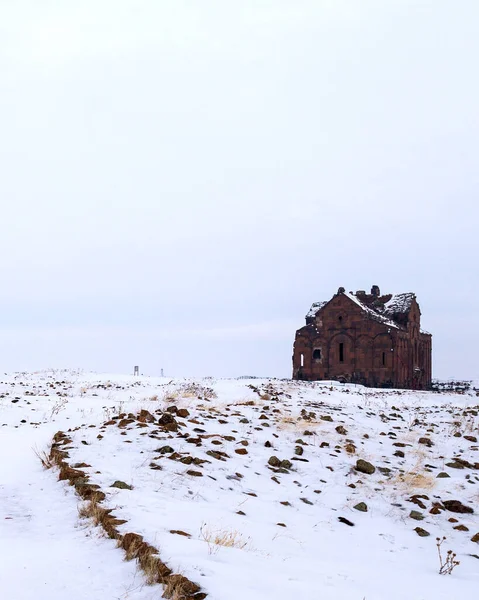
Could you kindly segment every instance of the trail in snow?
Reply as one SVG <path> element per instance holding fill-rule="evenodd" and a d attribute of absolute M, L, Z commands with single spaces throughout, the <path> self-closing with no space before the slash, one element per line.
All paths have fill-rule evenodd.
<path fill-rule="evenodd" d="M 146 587 L 134 564 L 123 562 L 121 553 L 112 541 L 97 537 L 95 531 L 79 524 L 77 510 L 77 501 L 71 489 L 58 482 L 52 472 L 44 472 L 33 450 L 35 446 L 44 447 L 58 425 L 47 424 L 37 429 L 29 430 L 25 428 L 11 429 L 3 426 L 0 430 L 0 554 L 0 581 L 3 598 L 10 600 L 96 600 L 151 600 L 158 597 L 158 590 Z M 6 415 L 2 411 L 0 420 Z"/>

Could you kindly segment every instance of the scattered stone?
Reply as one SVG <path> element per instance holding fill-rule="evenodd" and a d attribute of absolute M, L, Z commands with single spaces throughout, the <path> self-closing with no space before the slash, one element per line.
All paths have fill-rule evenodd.
<path fill-rule="evenodd" d="M 347 519 L 343 517 L 338 517 L 338 521 L 340 521 L 342 523 L 352 527 L 352 526 L 356 525 L 354 523 Z"/>
<path fill-rule="evenodd" d="M 471 539 L 472 542 L 479 543 L 479 532 L 475 534 Z"/>
<path fill-rule="evenodd" d="M 280 468 L 282 469 L 286 469 L 288 470 L 292 468 L 292 464 L 289 460 L 285 459 L 280 462 Z"/>
<path fill-rule="evenodd" d="M 368 508 L 366 503 L 362 502 L 359 503 L 353 507 L 354 509 L 359 511 L 362 512 L 368 512 Z"/>
<path fill-rule="evenodd" d="M 171 446 L 167 445 L 164 446 L 154 451 L 160 454 L 169 454 L 174 452 L 174 450 Z"/>
<path fill-rule="evenodd" d="M 133 488 L 132 486 L 120 480 L 118 480 L 114 482 L 110 487 L 126 490 L 132 490 Z"/>
<path fill-rule="evenodd" d="M 450 478 L 450 475 L 446 472 L 440 472 L 437 476 L 436 478 Z"/>
<path fill-rule="evenodd" d="M 158 419 L 158 424 L 163 427 L 167 431 L 174 432 L 178 431 L 178 424 L 174 416 L 170 412 L 166 412 Z"/>
<path fill-rule="evenodd" d="M 301 446 L 296 446 L 295 449 L 295 454 L 299 456 L 303 455 L 304 451 L 303 447 Z"/>
<path fill-rule="evenodd" d="M 185 408 L 182 408 L 177 410 L 177 416 L 181 418 L 186 418 L 190 415 L 189 411 Z"/>
<path fill-rule="evenodd" d="M 225 459 L 230 457 L 225 453 L 220 451 L 216 451 L 210 450 L 206 452 L 206 454 L 220 461 L 225 461 Z"/>
<path fill-rule="evenodd" d="M 412 510 L 410 513 L 409 517 L 415 520 L 422 520 L 424 519 L 424 515 L 418 511 Z"/>
<path fill-rule="evenodd" d="M 185 532 L 181 530 L 170 530 L 171 535 L 172 534 L 175 534 L 190 538 L 191 538 L 191 536 L 190 534 Z"/>
<path fill-rule="evenodd" d="M 473 443 L 477 443 L 478 441 L 477 437 L 475 436 L 468 435 L 464 435 L 464 439 Z"/>
<path fill-rule="evenodd" d="M 273 467 L 278 467 L 281 465 L 281 461 L 275 456 L 271 456 L 269 460 L 268 459 L 268 464 Z"/>
<path fill-rule="evenodd" d="M 468 532 L 469 530 L 469 528 L 462 524 L 456 526 L 455 526 L 452 528 L 459 531 Z"/>
<path fill-rule="evenodd" d="M 418 536 L 422 537 L 426 537 L 430 536 L 430 533 L 424 529 L 420 527 L 416 527 L 414 530 L 417 534 Z"/>
<path fill-rule="evenodd" d="M 188 470 L 186 473 L 191 476 L 196 477 L 202 477 L 203 475 L 204 474 L 198 471 L 192 470 Z"/>
<path fill-rule="evenodd" d="M 369 462 L 362 459 L 358 459 L 356 465 L 356 470 L 362 473 L 368 474 L 372 474 L 375 472 L 376 468 L 370 463 Z"/>
<path fill-rule="evenodd" d="M 430 438 L 425 437 L 421 437 L 420 439 L 419 437 L 418 443 L 421 444 L 426 445 L 427 447 L 431 447 L 435 444 L 434 443 Z"/>
<path fill-rule="evenodd" d="M 445 500 L 447 501 L 442 501 L 443 505 L 444 505 L 445 509 L 451 512 L 465 514 L 470 514 L 474 513 L 473 508 L 465 505 L 460 502 L 461 501 L 455 500 Z"/>
<path fill-rule="evenodd" d="M 138 416 L 138 420 L 143 423 L 150 422 L 154 422 L 155 418 L 148 410 L 142 409 L 139 414 Z"/>
<path fill-rule="evenodd" d="M 313 502 L 312 502 L 306 498 L 302 497 L 300 497 L 300 500 L 304 502 L 304 503 L 309 505 L 313 505 Z"/>
<path fill-rule="evenodd" d="M 347 435 L 347 431 L 344 426 L 340 425 L 335 428 L 335 429 L 338 434 L 343 435 Z"/>
<path fill-rule="evenodd" d="M 319 418 L 324 421 L 331 422 L 333 421 L 332 417 L 329 415 L 324 415 Z"/>
<path fill-rule="evenodd" d="M 464 469 L 464 464 L 455 460 L 455 461 L 447 463 L 446 464 L 447 467 L 457 469 Z"/>
<path fill-rule="evenodd" d="M 248 454 L 248 450 L 247 452 L 246 448 L 239 448 L 235 450 L 235 453 L 240 455 L 244 455 Z"/>

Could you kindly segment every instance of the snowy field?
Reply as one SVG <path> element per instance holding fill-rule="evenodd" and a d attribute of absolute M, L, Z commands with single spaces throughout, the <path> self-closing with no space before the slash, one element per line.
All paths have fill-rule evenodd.
<path fill-rule="evenodd" d="M 361 387 L 268 380 L 184 380 L 89 374 L 58 371 L 0 377 L 0 579 L 3 597 L 18 600 L 148 600 L 162 597 L 161 585 L 148 586 L 134 561 L 126 562 L 117 545 L 78 513 L 82 502 L 54 470 L 44 470 L 35 453 L 47 449 L 55 432 L 66 431 L 73 442 L 69 451 L 71 463 L 86 463 L 90 479 L 106 493 L 105 505 L 114 509 L 115 516 L 128 522 L 118 528 L 138 533 L 160 550 L 162 560 L 175 571 L 198 583 L 211 600 L 439 600 L 476 598 L 479 582 L 479 519 L 479 399 L 474 391 L 465 395 L 370 390 Z M 440 575 L 436 538 L 446 536 L 442 551 L 453 550 L 460 562 L 451 575 Z M 366 472 L 356 470 L 358 458 L 367 461 Z M 127 484 L 122 490 L 111 485 L 117 481 Z"/>

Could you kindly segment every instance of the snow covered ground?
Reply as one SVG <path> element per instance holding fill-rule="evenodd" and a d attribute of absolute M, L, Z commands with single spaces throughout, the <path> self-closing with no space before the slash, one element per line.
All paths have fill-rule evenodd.
<path fill-rule="evenodd" d="M 34 451 L 46 449 L 56 431 L 65 430 L 73 441 L 69 462 L 85 462 L 92 481 L 107 494 L 106 505 L 113 508 L 116 516 L 127 521 L 119 530 L 134 531 L 160 550 L 162 561 L 199 584 L 211 600 L 265 599 L 286 600 L 448 600 L 475 597 L 479 583 L 479 544 L 471 540 L 479 531 L 479 399 L 474 392 L 465 395 L 370 390 L 360 387 L 267 380 L 175 380 L 64 372 L 6 375 L 0 384 L 0 580 L 5 597 L 24 600 L 115 599 L 143 600 L 162 597 L 161 586 L 146 586 L 142 575 L 112 542 L 78 515 L 79 499 L 54 471 L 44 471 Z M 449 577 L 438 574 L 437 536 L 447 536 L 443 548 L 454 550 L 460 563 Z M 358 458 L 376 467 L 371 475 L 355 469 Z M 115 481 L 124 482 L 133 489 L 111 487 Z M 431 535 L 420 538 L 417 527 Z M 454 507 L 475 512 L 452 512 Z"/>

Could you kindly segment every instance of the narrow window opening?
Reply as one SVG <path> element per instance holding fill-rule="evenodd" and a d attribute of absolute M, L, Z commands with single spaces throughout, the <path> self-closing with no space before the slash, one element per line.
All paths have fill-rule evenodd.
<path fill-rule="evenodd" d="M 344 362 L 344 343 L 340 343 L 339 346 L 339 360 L 340 362 Z"/>
<path fill-rule="evenodd" d="M 321 349 L 318 348 L 313 351 L 313 360 L 317 360 L 317 361 L 321 360 Z"/>
<path fill-rule="evenodd" d="M 303 367 L 304 367 L 304 354 L 301 354 L 300 357 L 300 366 Z"/>
<path fill-rule="evenodd" d="M 384 351 L 382 354 L 382 365 L 385 366 L 386 364 L 386 354 Z"/>

